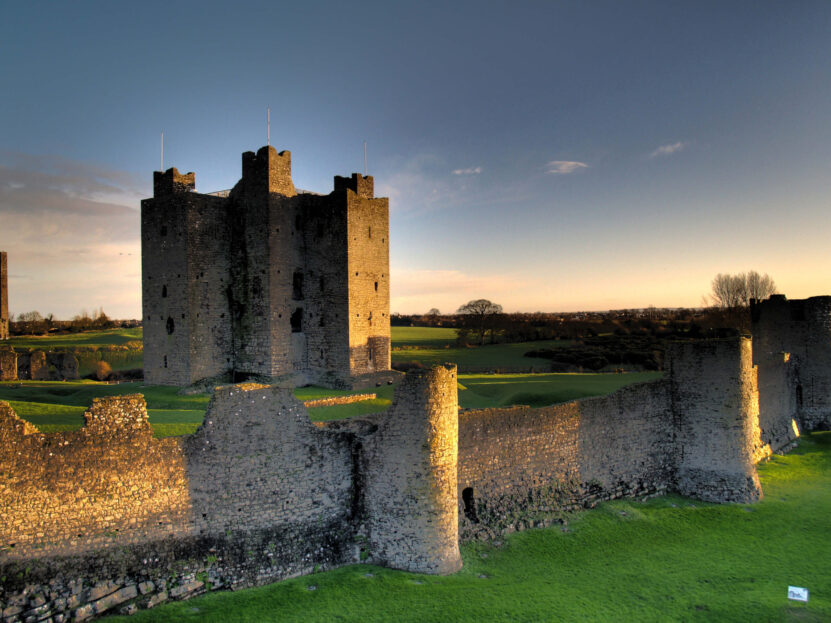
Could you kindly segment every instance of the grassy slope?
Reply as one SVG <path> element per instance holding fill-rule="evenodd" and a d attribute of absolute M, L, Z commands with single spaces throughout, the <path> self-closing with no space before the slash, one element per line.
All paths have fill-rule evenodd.
<path fill-rule="evenodd" d="M 239 592 L 219 592 L 140 613 L 123 621 L 271 621 L 290 622 L 313 621 L 410 621 L 417 623 L 460 621 L 777 621 L 831 621 L 831 574 L 827 573 L 831 550 L 828 534 L 828 518 L 831 514 L 831 433 L 818 433 L 802 439 L 798 450 L 759 467 L 766 499 L 754 505 L 711 505 L 671 495 L 642 502 L 630 500 L 601 504 L 597 509 L 571 516 L 567 533 L 555 528 L 512 535 L 500 547 L 479 543 L 462 546 L 464 569 L 448 577 L 425 576 L 362 565 L 356 565 Z M 806 605 L 786 601 L 787 585 L 808 586 L 812 600 Z"/>
<path fill-rule="evenodd" d="M 605 395 L 632 383 L 655 380 L 663 374 L 659 372 L 639 372 L 622 374 L 522 374 L 490 375 L 459 375 L 460 387 L 459 396 L 460 406 L 472 408 L 521 404 L 533 406 L 543 406 L 596 395 Z"/>
<path fill-rule="evenodd" d="M 93 373 L 97 362 L 103 360 L 108 362 L 114 370 L 124 370 L 141 368 L 143 364 L 143 351 L 139 349 L 119 350 L 107 350 L 112 347 L 124 347 L 129 343 L 142 342 L 142 328 L 115 329 L 58 335 L 13 337 L 7 343 L 19 350 L 29 349 L 50 350 L 65 350 L 74 352 L 79 362 L 79 375 L 84 376 Z"/>
<path fill-rule="evenodd" d="M 194 432 L 203 419 L 209 398 L 205 395 L 179 395 L 174 387 L 146 386 L 139 382 L 112 385 L 90 381 L 66 382 L 28 382 L 0 382 L 0 400 L 7 400 L 19 415 L 36 425 L 43 432 L 78 429 L 83 423 L 82 415 L 94 397 L 140 393 L 145 394 L 150 422 L 157 436 L 181 435 Z M 459 405 L 469 408 L 495 407 L 516 404 L 539 406 L 587 396 L 607 394 L 625 385 L 659 377 L 659 373 L 613 374 L 459 375 Z M 345 405 L 309 409 L 310 418 L 317 421 L 342 419 L 384 411 L 391 405 L 395 389 L 387 385 L 369 390 L 341 391 L 313 387 L 297 388 L 294 393 L 299 400 L 307 400 L 336 395 L 375 392 L 377 399 Z"/>
<path fill-rule="evenodd" d="M 80 347 L 96 347 L 126 344 L 130 341 L 142 341 L 142 328 L 133 328 L 131 329 L 114 329 L 57 335 L 13 337 L 8 340 L 9 344 L 16 348 L 30 348 L 47 350 Z"/>
<path fill-rule="evenodd" d="M 392 363 L 418 362 L 425 365 L 447 362 L 457 363 L 460 372 L 471 371 L 499 370 L 548 371 L 551 363 L 543 359 L 523 357 L 524 353 L 532 349 L 552 348 L 571 343 L 567 341 L 551 340 L 528 343 L 485 345 L 481 347 L 461 348 L 455 347 L 456 333 L 454 329 L 446 328 L 416 327 L 391 327 Z"/>

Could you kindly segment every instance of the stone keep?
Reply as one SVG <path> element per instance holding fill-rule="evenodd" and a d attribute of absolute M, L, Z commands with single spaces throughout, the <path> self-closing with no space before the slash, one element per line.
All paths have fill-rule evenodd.
<path fill-rule="evenodd" d="M 0 340 L 6 340 L 9 336 L 9 321 L 8 298 L 7 256 L 7 252 L 0 252 Z"/>
<path fill-rule="evenodd" d="M 328 196 L 296 190 L 291 178 L 291 154 L 268 146 L 242 155 L 242 178 L 229 193 L 205 194 L 195 193 L 195 174 L 181 174 L 174 168 L 154 174 L 154 197 L 142 201 L 142 239 L 144 362 L 145 379 L 152 384 L 183 385 L 222 375 L 236 381 L 260 377 L 285 377 L 295 383 L 347 385 L 358 375 L 390 370 L 389 271 L 389 211 L 387 198 L 375 198 L 373 177 L 354 174 L 350 178 L 334 177 L 334 189 Z"/>

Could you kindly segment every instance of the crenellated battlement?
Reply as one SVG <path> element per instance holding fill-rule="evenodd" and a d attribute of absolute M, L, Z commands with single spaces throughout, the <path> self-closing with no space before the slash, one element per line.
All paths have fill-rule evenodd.
<path fill-rule="evenodd" d="M 180 174 L 177 168 L 173 167 L 163 172 L 155 171 L 153 174 L 154 197 L 162 197 L 182 193 L 190 192 L 195 190 L 195 173 L 191 172 L 184 174 Z"/>
<path fill-rule="evenodd" d="M 360 197 L 367 198 L 374 198 L 374 180 L 373 176 L 364 176 L 358 173 L 353 173 L 351 177 L 334 176 L 334 192 L 343 192 L 349 190 L 355 193 Z"/>

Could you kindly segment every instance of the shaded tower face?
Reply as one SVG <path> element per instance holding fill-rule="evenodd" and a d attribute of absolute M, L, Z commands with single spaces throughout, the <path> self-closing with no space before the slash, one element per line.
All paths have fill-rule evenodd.
<path fill-rule="evenodd" d="M 7 263 L 7 252 L 0 252 L 0 340 L 8 339 L 9 334 L 8 290 Z"/>

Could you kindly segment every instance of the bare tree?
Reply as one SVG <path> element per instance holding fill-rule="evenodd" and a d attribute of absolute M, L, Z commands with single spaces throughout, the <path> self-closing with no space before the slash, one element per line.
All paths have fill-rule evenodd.
<path fill-rule="evenodd" d="M 748 301 L 748 305 L 750 299 L 761 300 L 767 299 L 771 295 L 776 293 L 777 289 L 773 279 L 766 274 L 762 275 L 755 271 L 751 271 L 746 274 L 746 278 Z"/>
<path fill-rule="evenodd" d="M 456 313 L 466 316 L 470 323 L 471 327 L 475 330 L 479 337 L 479 344 L 483 346 L 486 332 L 490 329 L 492 330 L 493 322 L 503 311 L 502 306 L 494 303 L 486 299 L 473 300 L 459 307 Z"/>
<path fill-rule="evenodd" d="M 440 316 L 441 314 L 438 308 L 432 308 L 427 312 L 426 316 Z"/>
<path fill-rule="evenodd" d="M 777 291 L 774 281 L 767 274 L 761 275 L 755 271 L 750 272 L 733 275 L 720 273 L 713 279 L 711 299 L 714 305 L 726 309 L 730 309 L 748 306 L 751 299 L 764 299 Z"/>

